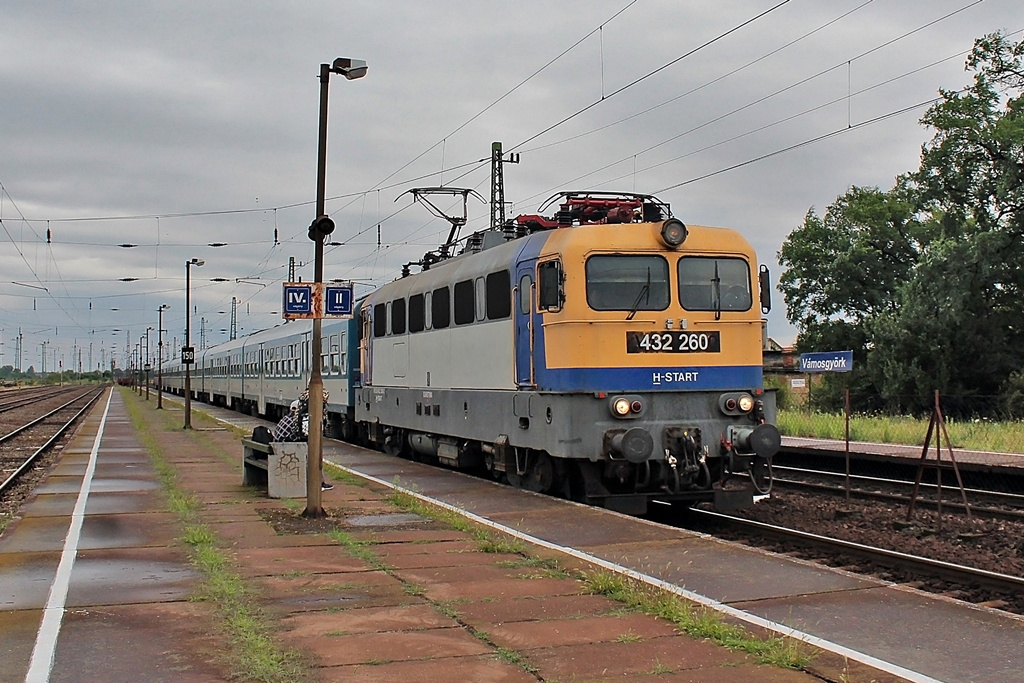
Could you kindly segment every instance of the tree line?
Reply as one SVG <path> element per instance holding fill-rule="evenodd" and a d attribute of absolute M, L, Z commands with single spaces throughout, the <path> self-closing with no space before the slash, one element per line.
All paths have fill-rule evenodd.
<path fill-rule="evenodd" d="M 965 69 L 974 74 L 971 84 L 960 90 L 944 90 L 920 121 L 934 133 L 922 147 L 920 168 L 897 177 L 891 189 L 852 187 L 820 215 L 812 208 L 784 242 L 777 258 L 783 268 L 779 285 L 787 305 L 787 317 L 798 329 L 798 352 L 854 349 L 854 372 L 825 377 L 815 399 L 816 407 L 834 409 L 842 407 L 842 389 L 849 388 L 857 410 L 919 413 L 931 410 L 933 389 L 940 391 L 947 414 L 1022 417 L 1024 413 L 1024 154 L 1024 40 L 1014 43 L 1005 34 L 995 33 L 976 40 Z"/>

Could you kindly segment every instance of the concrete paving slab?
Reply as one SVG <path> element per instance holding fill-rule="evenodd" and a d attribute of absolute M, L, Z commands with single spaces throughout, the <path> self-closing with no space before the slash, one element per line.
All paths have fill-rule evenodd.
<path fill-rule="evenodd" d="M 126 477 L 95 479 L 92 483 L 89 493 L 154 491 L 160 488 L 159 482 L 142 476 L 138 478 Z M 59 494 L 78 495 L 82 484 L 82 478 L 75 476 L 52 476 L 43 481 L 37 488 L 38 494 Z"/>
<path fill-rule="evenodd" d="M 409 554 L 389 556 L 386 560 L 388 566 L 397 570 L 405 570 L 439 568 L 464 567 L 473 565 L 490 566 L 498 562 L 513 563 L 524 561 L 521 555 L 485 553 L 478 551 L 442 552 Z"/>
<path fill-rule="evenodd" d="M 363 664 L 325 668 L 320 670 L 321 680 L 367 683 L 406 683 L 422 681 L 470 681 L 474 683 L 536 683 L 537 678 L 520 667 L 498 660 L 491 654 L 465 657 L 449 657 L 436 660 Z"/>
<path fill-rule="evenodd" d="M 748 663 L 744 656 L 704 642 L 674 637 L 663 637 L 637 642 L 601 642 L 530 650 L 525 654 L 530 663 L 538 667 L 541 679 L 574 680 L 598 680 L 626 674 L 638 675 L 645 674 L 653 675 L 661 670 L 677 672 L 733 667 L 733 682 L 750 680 L 740 667 Z"/>
<path fill-rule="evenodd" d="M 499 582 L 489 581 L 437 583 L 431 584 L 424 589 L 424 594 L 432 600 L 442 602 L 465 599 L 475 601 L 486 599 L 507 599 L 532 596 L 576 595 L 580 592 L 579 586 L 570 581 L 559 579 L 530 579 Z"/>
<path fill-rule="evenodd" d="M 253 582 L 262 592 L 265 600 L 279 610 L 294 612 L 317 610 L 347 609 L 357 606 L 372 606 L 402 604 L 417 600 L 407 592 L 398 580 L 381 572 L 353 572 L 344 574 L 308 575 L 285 577 L 256 577 Z"/>
<path fill-rule="evenodd" d="M 645 641 L 653 638 L 670 637 L 677 634 L 676 628 L 668 622 L 640 614 L 606 616 L 593 616 L 582 619 L 552 619 L 536 621 L 494 624 L 487 633 L 496 645 L 518 651 L 601 642 L 624 642 Z"/>
<path fill-rule="evenodd" d="M 108 607 L 98 610 L 71 610 L 65 615 L 53 670 L 49 679 L 50 683 L 79 683 L 83 681 L 152 681 L 172 683 L 211 683 L 224 680 L 223 667 L 214 664 L 219 654 L 212 650 L 210 635 L 198 627 L 205 622 L 203 607 L 192 603 L 177 603 Z"/>
<path fill-rule="evenodd" d="M 622 612 L 623 608 L 622 604 L 611 600 L 603 596 L 591 595 L 551 595 L 546 596 L 532 596 L 482 601 L 455 600 L 450 605 L 462 621 L 480 630 L 488 632 L 493 624 L 550 619 L 574 619 L 605 614 Z"/>
<path fill-rule="evenodd" d="M 447 628 L 433 629 L 422 631 L 405 631 L 398 633 L 375 633 L 355 634 L 335 639 L 318 639 L 312 642 L 311 650 L 324 666 L 332 666 L 416 660 L 433 660 L 476 655 L 493 655 L 492 648 L 457 626 Z"/>
<path fill-rule="evenodd" d="M 618 544 L 610 547 L 592 546 L 588 551 L 611 562 L 616 562 L 724 603 L 768 599 L 781 596 L 869 589 L 881 585 L 879 581 L 838 572 L 806 562 L 806 570 L 797 573 L 791 570 L 795 559 L 713 539 L 691 535 L 658 543 Z M 770 581 L 751 582 L 745 579 L 750 576 L 772 577 Z"/>
<path fill-rule="evenodd" d="M 374 551 L 376 555 L 386 560 L 397 557 L 409 555 L 444 553 L 479 552 L 477 541 L 453 540 L 451 541 L 440 541 L 424 543 L 386 544 L 375 546 Z"/>
<path fill-rule="evenodd" d="M 319 546 L 295 547 L 284 549 L 250 548 L 240 548 L 233 553 L 235 560 L 243 574 L 247 576 L 278 576 L 286 574 L 322 574 L 372 571 L 364 561 L 351 557 L 344 549 Z"/>
<path fill-rule="evenodd" d="M 1004 615 L 980 607 L 965 611 L 963 603 L 909 591 L 898 591 L 880 587 L 873 590 L 852 593 L 816 594 L 782 600 L 764 600 L 755 604 L 739 603 L 735 606 L 819 636 L 835 640 L 914 670 L 942 671 L 946 680 L 976 680 L 978 675 L 973 660 L 962 655 L 980 645 L 975 640 L 980 632 L 985 634 L 985 647 L 998 652 L 1009 653 L 1014 651 L 1024 639 L 1024 620 L 1008 621 Z M 988 658 L 983 679 L 990 681 L 1017 683 L 1022 680 L 1021 661 L 1008 656 Z M 911 638 L 923 646 L 915 652 L 909 652 L 901 638 L 896 638 L 893 631 L 904 632 L 912 628 Z M 923 645 L 936 642 L 946 643 L 941 651 Z"/>
<path fill-rule="evenodd" d="M 109 550 L 80 551 L 73 567 L 66 603 L 70 607 L 90 607 L 94 606 L 185 601 L 197 590 L 201 576 L 189 566 L 182 550 L 176 548 L 158 547 Z"/>
<path fill-rule="evenodd" d="M 20 552 L 4 553 L 0 552 L 0 576 L 4 577 L 0 584 L 0 613 L 11 610 L 41 609 L 45 606 L 52 581 L 60 561 L 60 553 Z M 6 533 L 0 541 L 8 539 Z"/>
<path fill-rule="evenodd" d="M 4 611 L 0 610 L 0 632 L 4 635 L 0 640 L 0 681 L 24 683 L 35 644 L 36 636 L 42 617 L 42 610 L 26 610 Z"/>
<path fill-rule="evenodd" d="M 423 603 L 412 605 L 400 605 L 381 607 L 357 608 L 341 611 L 294 614 L 282 620 L 282 626 L 288 633 L 289 638 L 300 642 L 319 637 L 336 638 L 343 635 L 358 633 L 375 633 L 401 631 L 411 631 L 442 628 L 451 628 L 457 625 L 452 619 L 443 615 L 430 604 Z"/>
<path fill-rule="evenodd" d="M 525 533 L 533 535 L 542 534 L 546 540 L 561 545 L 585 550 L 593 546 L 606 546 L 618 543 L 637 543 L 645 541 L 661 541 L 683 536 L 686 532 L 677 532 L 603 510 L 595 510 L 563 503 L 557 514 L 552 514 L 546 505 L 535 511 L 521 511 L 511 514 L 495 514 L 490 517 L 500 523 Z"/>

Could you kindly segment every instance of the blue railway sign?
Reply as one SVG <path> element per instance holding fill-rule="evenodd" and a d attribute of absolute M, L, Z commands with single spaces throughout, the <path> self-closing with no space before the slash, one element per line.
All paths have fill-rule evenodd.
<path fill-rule="evenodd" d="M 347 285 L 329 285 L 324 287 L 324 312 L 326 316 L 352 316 L 353 288 L 353 284 Z"/>
<path fill-rule="evenodd" d="M 830 352 L 822 352 L 801 354 L 799 359 L 800 365 L 800 372 L 806 373 L 823 372 L 848 372 L 852 370 L 853 360 L 853 351 L 832 351 Z"/>
<path fill-rule="evenodd" d="M 310 315 L 313 311 L 313 305 L 312 284 L 291 284 L 285 283 L 284 290 L 283 310 L 286 315 Z"/>

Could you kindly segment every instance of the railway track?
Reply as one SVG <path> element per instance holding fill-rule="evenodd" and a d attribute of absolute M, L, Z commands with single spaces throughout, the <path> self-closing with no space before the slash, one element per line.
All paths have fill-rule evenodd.
<path fill-rule="evenodd" d="M 1024 578 L 957 564 L 901 552 L 843 540 L 701 509 L 693 509 L 691 514 L 721 526 L 740 530 L 744 533 L 759 539 L 769 539 L 788 544 L 796 544 L 808 550 L 827 556 L 849 556 L 874 565 L 905 571 L 916 577 L 931 576 L 958 587 L 980 587 L 994 594 L 986 602 L 1002 601 L 1002 596 L 1014 595 L 1024 592 Z"/>
<path fill-rule="evenodd" d="M 1024 495 L 1002 491 L 965 487 L 964 491 L 968 499 L 968 507 L 963 504 L 959 487 L 947 484 L 943 484 L 941 504 L 943 510 L 965 515 L 969 506 L 970 513 L 997 519 L 1024 521 Z M 783 488 L 811 491 L 837 496 L 846 496 L 846 475 L 829 471 L 804 468 L 776 466 L 774 484 Z M 877 500 L 909 505 L 914 481 L 862 475 L 850 475 L 849 495 L 860 498 Z M 915 505 L 936 509 L 938 505 L 938 485 L 922 481 Z"/>
<path fill-rule="evenodd" d="M 19 407 L 20 419 L 28 421 L 14 427 L 7 426 L 3 428 L 4 434 L 0 436 L 0 502 L 4 505 L 0 512 L 19 502 L 21 498 L 15 491 L 26 474 L 36 468 L 41 458 L 51 450 L 106 389 L 106 387 L 92 387 L 84 389 L 80 387 L 70 392 L 71 400 L 63 401 L 69 392 L 46 395 Z M 53 405 L 56 396 L 60 405 Z"/>

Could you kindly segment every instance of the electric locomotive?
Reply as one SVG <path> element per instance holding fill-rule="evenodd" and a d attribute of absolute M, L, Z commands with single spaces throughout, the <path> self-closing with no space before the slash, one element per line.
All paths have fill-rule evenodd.
<path fill-rule="evenodd" d="M 627 193 L 562 193 L 554 216 L 523 215 L 500 229 L 473 234 L 460 256 L 419 261 L 420 269 L 367 295 L 361 306 L 359 352 L 361 385 L 354 388 L 354 418 L 364 438 L 391 454 L 431 459 L 458 468 L 481 468 L 512 485 L 642 515 L 652 499 L 685 505 L 709 501 L 719 508 L 742 507 L 771 488 L 771 458 L 780 446 L 773 393 L 762 390 L 762 315 L 770 306 L 768 274 L 748 242 L 735 230 L 685 225 L 656 197 Z"/>

